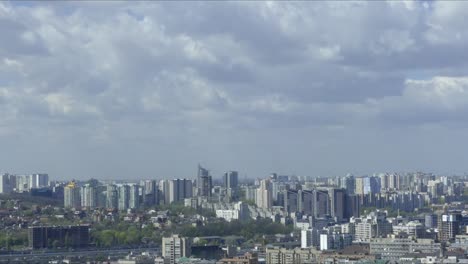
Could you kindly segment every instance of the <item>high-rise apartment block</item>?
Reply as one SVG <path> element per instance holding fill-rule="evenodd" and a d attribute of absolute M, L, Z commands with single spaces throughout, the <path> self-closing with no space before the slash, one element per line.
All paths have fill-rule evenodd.
<path fill-rule="evenodd" d="M 81 205 L 81 200 L 80 189 L 74 181 L 69 182 L 64 188 L 64 207 L 69 208 L 79 208 Z"/>
<path fill-rule="evenodd" d="M 186 198 L 189 198 L 193 196 L 192 183 L 193 182 L 189 179 L 175 179 L 169 181 L 169 203 L 178 202 L 178 201 L 182 201 Z"/>
<path fill-rule="evenodd" d="M 162 242 L 162 254 L 165 260 L 165 263 L 173 264 L 177 263 L 180 258 L 185 257 L 190 257 L 191 253 L 191 242 L 189 238 L 180 237 L 179 235 L 173 235 L 170 237 L 163 237 Z"/>
<path fill-rule="evenodd" d="M 113 209 L 117 209 L 119 206 L 119 192 L 117 186 L 112 184 L 108 184 L 106 188 L 106 208 Z"/>
<path fill-rule="evenodd" d="M 265 208 L 266 209 L 271 208 L 272 204 L 272 196 L 271 183 L 269 179 L 265 179 L 260 182 L 260 186 L 257 190 L 256 201 L 257 206 L 261 208 Z"/>

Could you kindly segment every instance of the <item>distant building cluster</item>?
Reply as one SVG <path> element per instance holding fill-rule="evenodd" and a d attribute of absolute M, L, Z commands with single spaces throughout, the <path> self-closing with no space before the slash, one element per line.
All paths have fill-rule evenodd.
<path fill-rule="evenodd" d="M 68 218 L 82 219 L 85 214 L 95 223 L 104 220 L 141 223 L 141 227 L 149 225 L 162 230 L 176 223 L 183 223 L 195 227 L 208 226 L 212 223 L 247 224 L 260 219 L 294 228 L 290 235 L 280 234 L 261 237 L 267 244 L 246 250 L 241 248 L 242 254 L 230 255 L 218 260 L 218 264 L 259 264 L 342 263 L 358 263 L 363 260 L 370 261 L 382 260 L 399 263 L 437 263 L 463 259 L 462 255 L 468 252 L 468 209 L 466 205 L 468 181 L 466 176 L 438 176 L 428 173 L 384 173 L 362 176 L 346 175 L 342 177 L 315 178 L 280 175 L 273 173 L 264 178 L 240 180 L 238 171 L 229 170 L 214 178 L 209 170 L 199 165 L 193 176 L 179 179 L 151 179 L 134 182 L 90 180 L 86 181 L 50 182 L 47 174 L 16 175 L 7 173 L 0 175 L 0 193 L 7 194 L 17 192 L 63 200 L 63 206 L 69 214 Z M 36 220 L 29 228 L 29 246 L 34 249 L 65 246 L 86 247 L 89 243 L 89 225 L 52 226 L 39 224 Z M 151 263 L 172 264 L 195 260 L 191 258 L 198 250 L 192 238 L 166 234 L 161 240 L 161 255 L 151 259 Z M 196 215 L 189 216 L 169 216 L 167 209 L 175 204 L 174 208 L 187 207 L 195 209 Z M 200 212 L 212 212 L 210 217 L 202 216 Z M 204 238 L 220 243 L 220 239 L 211 237 Z M 55 218 L 66 217 L 58 213 Z"/>
<path fill-rule="evenodd" d="M 49 178 L 48 174 L 32 174 L 22 175 L 5 173 L 0 175 L 0 193 L 6 194 L 14 192 L 18 192 L 20 193 L 25 192 L 29 192 L 34 189 L 40 188 L 49 187 Z"/>

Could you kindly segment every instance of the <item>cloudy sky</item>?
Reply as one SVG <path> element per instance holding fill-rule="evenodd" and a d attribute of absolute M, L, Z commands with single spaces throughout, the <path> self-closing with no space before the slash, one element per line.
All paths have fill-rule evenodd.
<path fill-rule="evenodd" d="M 120 179 L 194 177 L 199 161 L 217 176 L 226 170 L 238 170 L 243 177 L 263 177 L 271 172 L 312 176 L 343 175 L 347 173 L 364 174 L 385 171 L 430 171 L 438 173 L 463 173 L 468 171 L 468 3 L 463 1 L 445 2 L 246 2 L 88 2 L 0 3 L 0 170 L 18 173 L 48 172 L 52 179 L 90 178 Z"/>

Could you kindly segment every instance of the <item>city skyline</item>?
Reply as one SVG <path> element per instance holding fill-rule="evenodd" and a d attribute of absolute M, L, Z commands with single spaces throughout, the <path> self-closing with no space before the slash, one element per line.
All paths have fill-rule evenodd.
<path fill-rule="evenodd" d="M 439 174 L 463 174 L 468 171 L 464 157 L 468 142 L 462 139 L 468 132 L 466 123 L 468 95 L 467 55 L 468 35 L 463 18 L 467 15 L 468 3 L 460 1 L 266 2 L 155 2 L 24 2 L 0 1 L 0 31 L 3 37 L 0 47 L 0 144 L 4 150 L 0 154 L 0 171 L 17 173 L 43 171 L 57 179 L 111 179 L 182 178 L 196 176 L 193 169 L 197 163 L 208 164 L 215 178 L 227 170 L 239 170 L 239 177 L 258 178 L 271 172 L 312 176 L 340 176 L 349 172 L 357 175 L 383 171 L 429 171 Z"/>

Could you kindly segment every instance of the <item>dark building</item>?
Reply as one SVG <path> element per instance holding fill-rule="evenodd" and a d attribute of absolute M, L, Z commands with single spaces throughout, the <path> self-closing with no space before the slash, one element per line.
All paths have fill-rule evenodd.
<path fill-rule="evenodd" d="M 236 171 L 228 171 L 230 172 L 225 172 L 223 179 L 223 182 L 224 188 L 229 189 L 237 189 L 238 187 L 238 172 Z"/>
<path fill-rule="evenodd" d="M 239 196 L 238 187 L 238 172 L 236 171 L 229 171 L 224 173 L 223 178 L 223 186 L 226 190 L 227 195 L 230 199 L 232 201 L 238 200 Z"/>
<path fill-rule="evenodd" d="M 362 196 L 356 195 L 346 195 L 345 198 L 345 214 L 344 218 L 349 219 L 354 216 L 354 217 L 358 217 L 360 216 L 361 202 L 360 197 Z"/>
<path fill-rule="evenodd" d="M 53 192 L 52 188 L 48 188 L 49 187 L 45 188 L 31 188 L 30 193 L 31 196 L 43 197 L 52 198 L 53 196 Z"/>
<path fill-rule="evenodd" d="M 212 184 L 212 178 L 209 174 L 209 171 L 199 165 L 198 167 L 197 184 L 197 195 L 203 197 L 211 197 L 212 193 L 211 194 Z"/>
<path fill-rule="evenodd" d="M 30 227 L 28 231 L 29 247 L 33 249 L 47 248 L 64 247 L 79 248 L 88 247 L 90 239 L 89 234 L 89 225 L 77 225 L 75 226 L 42 226 Z"/>
<path fill-rule="evenodd" d="M 143 204 L 148 207 L 156 205 L 159 205 L 159 192 L 158 185 L 156 181 L 157 180 L 147 180 L 143 182 Z"/>
<path fill-rule="evenodd" d="M 345 199 L 346 193 L 345 189 L 330 188 L 329 191 L 330 207 L 330 211 L 331 217 L 335 218 L 337 222 L 342 222 L 345 217 L 346 213 L 345 212 Z"/>
<path fill-rule="evenodd" d="M 307 215 L 313 215 L 314 209 L 314 192 L 310 190 L 305 190 L 301 192 L 302 200 L 302 213 L 306 214 Z"/>
<path fill-rule="evenodd" d="M 325 217 L 330 215 L 329 212 L 329 199 L 328 192 L 325 190 L 314 190 L 315 195 L 314 196 L 314 206 L 313 204 L 314 211 L 314 215 L 316 218 L 320 218 Z"/>
<path fill-rule="evenodd" d="M 298 196 L 298 191 L 290 190 L 284 190 L 283 192 L 284 198 L 284 202 L 283 206 L 286 212 L 287 211 L 289 213 L 297 212 L 299 211 L 298 204 L 299 194 Z"/>

